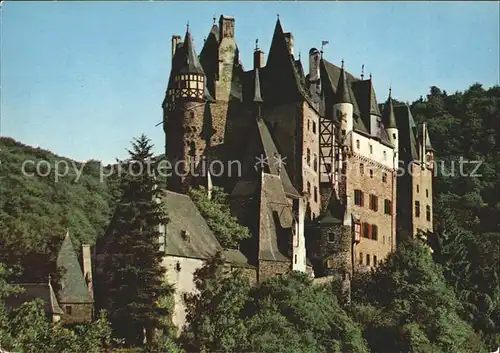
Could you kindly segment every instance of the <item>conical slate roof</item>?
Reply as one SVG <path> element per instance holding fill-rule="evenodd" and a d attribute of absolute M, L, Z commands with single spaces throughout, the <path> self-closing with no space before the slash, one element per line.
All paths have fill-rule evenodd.
<path fill-rule="evenodd" d="M 394 110 L 393 103 L 391 95 L 391 89 L 389 92 L 389 96 L 386 102 L 384 107 L 382 119 L 383 123 L 386 128 L 397 128 L 395 115 Z"/>
<path fill-rule="evenodd" d="M 352 100 L 350 96 L 349 90 L 347 84 L 345 72 L 343 65 L 342 66 L 341 73 L 339 79 L 336 92 L 336 100 L 335 98 L 336 103 L 351 103 L 352 105 Z"/>
<path fill-rule="evenodd" d="M 345 211 L 345 206 L 341 202 L 337 195 L 336 191 L 333 190 L 327 207 L 323 214 L 320 217 L 318 221 L 321 226 L 325 226 L 339 224 L 343 224 L 344 215 Z"/>
<path fill-rule="evenodd" d="M 431 151 L 435 151 L 435 150 L 432 145 L 431 142 L 428 131 L 428 129 L 426 129 L 426 150 Z"/>
<path fill-rule="evenodd" d="M 195 49 L 190 32 L 188 27 L 182 47 L 180 50 L 182 50 L 182 55 L 179 60 L 180 67 L 179 68 L 179 73 L 190 74 L 199 74 L 204 75 L 204 71 L 200 63 L 197 55 Z"/>
<path fill-rule="evenodd" d="M 61 247 L 57 259 L 57 267 L 63 270 L 61 281 L 61 290 L 58 292 L 61 303 L 91 303 L 93 302 L 89 294 L 88 288 L 86 283 L 70 237 L 68 231 Z"/>

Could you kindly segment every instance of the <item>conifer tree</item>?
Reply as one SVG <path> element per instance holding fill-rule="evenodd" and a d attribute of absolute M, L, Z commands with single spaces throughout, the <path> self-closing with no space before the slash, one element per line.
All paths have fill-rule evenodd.
<path fill-rule="evenodd" d="M 158 304 L 158 299 L 171 293 L 171 289 L 164 281 L 164 269 L 161 265 L 162 255 L 159 250 L 159 225 L 165 224 L 167 220 L 159 199 L 163 191 L 156 185 L 157 161 L 153 158 L 152 145 L 146 136 L 142 135 L 134 140 L 129 159 L 121 164 L 122 182 L 121 180 L 122 197 L 117 206 L 108 233 L 112 240 L 108 250 L 111 254 L 104 273 L 108 279 L 108 293 L 111 304 L 110 311 L 110 319 L 115 335 L 124 338 L 128 345 L 140 345 L 145 339 L 151 343 L 155 329 L 163 328 L 162 317 L 168 313 Z"/>

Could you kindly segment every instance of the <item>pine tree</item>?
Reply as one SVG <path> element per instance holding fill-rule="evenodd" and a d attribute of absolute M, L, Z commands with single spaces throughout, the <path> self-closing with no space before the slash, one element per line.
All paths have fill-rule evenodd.
<path fill-rule="evenodd" d="M 165 271 L 161 265 L 162 255 L 159 250 L 159 225 L 165 224 L 167 220 L 159 199 L 163 190 L 157 187 L 156 181 L 157 171 L 157 162 L 153 157 L 152 150 L 153 146 L 144 134 L 133 141 L 133 149 L 129 150 L 130 158 L 121 164 L 122 181 L 121 179 L 122 198 L 117 205 L 108 235 L 113 240 L 107 250 L 113 254 L 109 258 L 105 274 L 108 279 L 108 294 L 111 302 L 110 319 L 115 335 L 124 338 L 128 345 L 140 345 L 145 339 L 151 343 L 155 329 L 163 329 L 162 318 L 169 313 L 158 304 L 158 299 L 171 293 L 171 288 L 164 283 Z"/>

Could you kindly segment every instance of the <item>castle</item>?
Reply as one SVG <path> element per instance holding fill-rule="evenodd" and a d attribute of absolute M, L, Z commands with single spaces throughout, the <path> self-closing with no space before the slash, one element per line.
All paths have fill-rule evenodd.
<path fill-rule="evenodd" d="M 312 277 L 339 277 L 348 293 L 353 272 L 370 270 L 395 250 L 402 234 L 425 238 L 433 232 L 432 201 L 433 150 L 425 124 L 417 128 L 408 105 L 395 105 L 390 92 L 384 106 L 377 103 L 371 75 L 367 80 L 363 74 L 358 78 L 346 71 L 343 62 L 340 67 L 326 60 L 320 50 L 313 48 L 309 51 L 309 71 L 305 73 L 301 59 L 295 57 L 293 34 L 284 31 L 278 17 L 267 59 L 256 44 L 252 69 L 245 71 L 241 63 L 235 35 L 235 18 L 221 16 L 218 25 L 214 23 L 198 56 L 188 26 L 184 39 L 177 35 L 172 36 L 172 60 L 170 77 L 162 106 L 166 156 L 175 169 L 167 184 L 168 191 L 164 200 L 170 221 L 160 227 L 159 243 L 168 280 L 176 287 L 174 322 L 180 328 L 185 322 L 183 294 L 195 291 L 194 272 L 215 253 L 223 252 L 228 270 L 238 267 L 254 282 L 292 270 L 308 273 Z M 229 194 L 232 212 L 253 235 L 237 249 L 223 249 L 187 193 L 189 187 L 204 185 L 210 191 L 213 185 L 221 187 Z M 206 169 L 206 165 L 219 166 L 219 170 Z"/>

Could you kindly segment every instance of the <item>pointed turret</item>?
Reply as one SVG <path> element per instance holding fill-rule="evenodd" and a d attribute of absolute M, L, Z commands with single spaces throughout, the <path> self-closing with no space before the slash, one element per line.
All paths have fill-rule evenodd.
<path fill-rule="evenodd" d="M 197 56 L 188 24 L 185 37 L 183 44 L 183 56 L 180 63 L 181 65 L 179 69 L 179 73 L 186 74 L 194 74 L 205 75 Z"/>
<path fill-rule="evenodd" d="M 78 260 L 68 231 L 62 244 L 57 259 L 57 267 L 63 269 L 63 274 L 61 280 L 61 289 L 58 294 L 60 298 L 60 303 L 92 303 L 88 288 L 84 278 L 83 273 Z"/>
<path fill-rule="evenodd" d="M 348 103 L 352 104 L 352 100 L 350 96 L 350 91 L 349 91 L 344 68 L 344 62 L 342 59 L 342 64 L 341 71 L 339 79 L 335 96 L 335 102 L 338 103 Z"/>
<path fill-rule="evenodd" d="M 382 120 L 384 124 L 385 128 L 389 129 L 390 128 L 397 128 L 396 121 L 393 104 L 392 95 L 392 89 L 389 89 L 389 95 L 384 107 L 383 113 Z"/>

